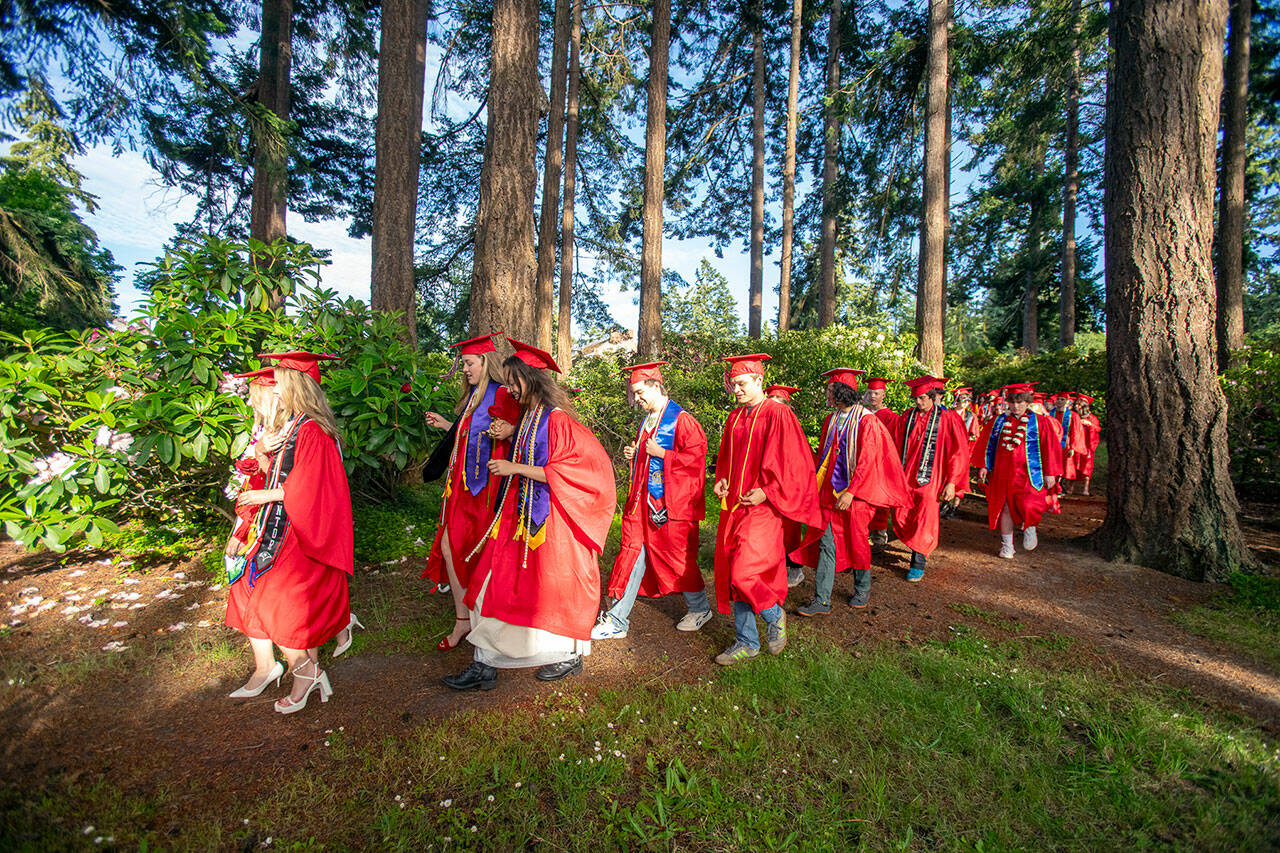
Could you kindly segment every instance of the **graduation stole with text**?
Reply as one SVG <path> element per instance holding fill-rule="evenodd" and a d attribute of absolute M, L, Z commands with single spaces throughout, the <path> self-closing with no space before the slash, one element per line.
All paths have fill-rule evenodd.
<path fill-rule="evenodd" d="M 666 523 L 668 519 L 665 496 L 664 458 L 649 456 L 646 474 L 646 493 L 650 519 L 655 525 L 660 526 Z M 678 404 L 668 400 L 655 429 L 652 439 L 665 451 L 671 451 L 674 446 L 677 419 L 683 410 Z M 643 419 L 637 433 L 637 451 L 644 431 Z M 633 477 L 639 476 L 639 452 L 635 463 L 637 470 L 633 471 Z"/>
<path fill-rule="evenodd" d="M 930 411 L 926 425 L 920 461 L 915 477 L 916 484 L 923 486 L 930 482 L 933 472 L 941 407 L 935 404 Z M 905 471 L 907 465 L 908 449 L 914 425 L 920 412 L 919 408 L 913 408 L 906 417 L 901 454 L 901 462 Z"/>
<path fill-rule="evenodd" d="M 1038 417 L 1029 411 L 1021 420 L 1006 414 L 999 415 L 994 422 L 987 444 L 984 461 L 988 471 L 993 470 L 997 445 L 1002 442 L 1006 450 L 1012 451 L 1023 442 L 1025 436 L 1026 446 L 1026 462 L 1029 479 L 1036 491 L 1044 488 L 1042 450 L 1039 438 Z M 1010 423 L 1011 428 L 1006 436 L 1005 423 Z M 1012 424 L 1024 424 L 1024 429 L 1020 430 Z"/>
<path fill-rule="evenodd" d="M 822 460 L 817 472 L 817 482 L 821 488 L 829 468 L 831 472 L 832 489 L 838 495 L 849 488 L 853 471 L 856 467 L 861 419 L 869 414 L 861 404 L 857 404 L 846 413 L 834 413 L 824 436 L 821 456 Z"/>
<path fill-rule="evenodd" d="M 246 557 L 246 574 L 251 588 L 255 586 L 257 580 L 271 568 L 286 537 L 290 524 L 283 501 L 276 501 L 262 505 L 255 519 L 254 527 L 250 534 L 251 540 L 257 544 Z M 311 420 L 307 415 L 300 415 L 287 427 L 288 431 L 284 443 L 277 452 L 266 483 L 265 489 L 282 488 L 294 465 L 297 436 L 302 425 Z"/>

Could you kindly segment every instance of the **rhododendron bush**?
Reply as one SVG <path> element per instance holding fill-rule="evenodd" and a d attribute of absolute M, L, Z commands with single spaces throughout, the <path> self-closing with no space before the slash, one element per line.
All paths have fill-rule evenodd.
<path fill-rule="evenodd" d="M 425 426 L 420 415 L 454 390 L 438 387 L 444 356 L 430 364 L 398 339 L 396 319 L 316 286 L 321 261 L 307 244 L 239 242 L 209 238 L 173 248 L 145 277 L 150 288 L 146 302 L 129 321 L 78 335 L 38 329 L 0 340 L 0 451 L 7 460 L 0 475 L 0 517 L 9 536 L 26 546 L 60 550 L 80 539 L 96 547 L 120 525 L 135 518 L 154 519 L 173 526 L 229 514 L 231 466 L 247 447 L 251 414 L 244 399 L 245 383 L 229 375 L 260 367 L 257 352 L 301 349 L 338 354 L 343 360 L 323 369 L 322 382 L 343 431 L 343 454 L 355 493 L 376 499 L 392 495 L 404 471 L 423 460 L 441 434 Z M 273 293 L 284 300 L 284 308 L 272 308 Z"/>

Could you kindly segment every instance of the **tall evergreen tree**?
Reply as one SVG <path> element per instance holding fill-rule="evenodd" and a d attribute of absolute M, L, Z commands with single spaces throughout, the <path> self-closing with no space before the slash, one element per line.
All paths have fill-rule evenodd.
<path fill-rule="evenodd" d="M 1252 0 L 1230 0 L 1229 38 L 1226 55 L 1223 106 L 1220 197 L 1217 240 L 1217 265 L 1216 314 L 1219 370 L 1225 370 L 1229 365 L 1231 352 L 1244 344 L 1243 273 L 1245 222 L 1245 189 L 1247 112 L 1249 84 L 1249 64 Z"/>
<path fill-rule="evenodd" d="M 946 210 L 949 203 L 949 189 L 947 185 L 949 56 L 950 0 L 929 0 L 927 33 L 928 45 L 926 79 L 923 196 L 921 216 L 919 270 L 916 300 L 917 358 L 932 375 L 941 375 L 943 356 L 943 308 L 946 290 L 945 263 Z"/>
<path fill-rule="evenodd" d="M 671 15 L 670 0 L 654 0 L 649 58 L 644 169 L 644 198 L 642 251 L 641 255 L 639 319 L 637 335 L 637 357 L 643 359 L 655 356 L 660 351 L 662 326 L 660 309 L 662 268 L 663 213 L 665 186 L 666 127 L 666 111 Z"/>

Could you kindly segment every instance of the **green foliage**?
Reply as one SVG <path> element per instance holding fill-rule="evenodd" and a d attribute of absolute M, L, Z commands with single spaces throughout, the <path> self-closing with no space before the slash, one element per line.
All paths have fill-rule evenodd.
<path fill-rule="evenodd" d="M 746 330 L 738 319 L 736 302 L 729 290 L 728 280 L 704 257 L 700 262 L 693 285 L 667 279 L 661 293 L 663 329 L 673 334 L 706 337 L 740 337 Z"/>
<path fill-rule="evenodd" d="M 1209 602 L 1176 614 L 1174 619 L 1189 630 L 1239 654 L 1274 670 L 1280 670 L 1280 578 L 1235 572 L 1227 578 L 1233 594 L 1217 596 Z"/>
<path fill-rule="evenodd" d="M 1001 353 L 989 348 L 969 352 L 958 357 L 948 356 L 947 374 L 975 387 L 977 393 L 1017 381 L 1039 382 L 1038 390 L 1050 393 L 1065 391 L 1082 392 L 1094 397 L 1093 412 L 1101 417 L 1105 414 L 1106 378 L 1105 348 L 1092 346 L 1091 336 L 1086 336 L 1078 345 L 1030 356 L 1023 349 L 1012 353 Z"/>
<path fill-rule="evenodd" d="M 713 459 L 725 418 L 735 404 L 724 388 L 724 355 L 762 352 L 773 356 L 766 364 L 765 384 L 787 384 L 802 389 L 792 396 L 792 406 L 810 438 L 815 437 L 828 410 L 825 401 L 825 382 L 819 374 L 837 365 L 865 369 L 869 375 L 905 379 L 914 369 L 914 335 L 894 335 L 882 328 L 833 326 L 821 331 L 792 330 L 775 339 L 723 338 L 670 334 L 664 335 L 662 357 L 671 364 L 663 369 L 670 397 L 697 419 L 708 435 L 709 455 Z M 635 440 L 637 414 L 627 407 L 625 389 L 618 369 L 627 359 L 579 359 L 566 381 L 576 389 L 574 404 L 581 418 L 595 431 L 617 459 L 621 446 Z M 900 411 L 909 404 L 905 386 L 891 385 L 887 402 Z"/>
<path fill-rule="evenodd" d="M 1245 346 L 1233 352 L 1230 369 L 1220 377 L 1228 403 L 1228 442 L 1230 450 L 1232 478 L 1237 484 L 1254 488 L 1262 486 L 1272 491 L 1280 482 L 1280 411 L 1276 408 L 1280 397 L 1280 333 L 1250 336 Z"/>
<path fill-rule="evenodd" d="M 372 498 L 390 497 L 404 471 L 422 460 L 436 439 L 418 416 L 441 395 L 418 356 L 396 338 L 396 319 L 304 284 L 317 276 L 317 259 L 308 244 L 233 242 L 211 237 L 170 250 L 149 275 L 150 295 L 132 324 L 76 336 L 42 329 L 0 338 L 13 351 L 0 364 L 0 450 L 11 462 L 0 475 L 0 515 L 10 536 L 25 546 L 60 550 L 79 538 L 96 547 L 130 519 L 143 518 L 183 527 L 228 515 L 227 486 L 231 464 L 247 447 L 250 412 L 225 374 L 255 368 L 255 352 L 300 349 L 336 353 L 343 359 L 322 380 L 344 435 L 344 457 L 354 492 Z M 276 294 L 292 299 L 292 313 L 266 309 Z"/>
<path fill-rule="evenodd" d="M 402 489 L 395 499 L 379 503 L 357 503 L 354 509 L 355 557 L 359 564 L 380 564 L 398 561 L 407 556 L 425 557 L 429 554 L 440 510 L 442 490 L 434 485 Z"/>

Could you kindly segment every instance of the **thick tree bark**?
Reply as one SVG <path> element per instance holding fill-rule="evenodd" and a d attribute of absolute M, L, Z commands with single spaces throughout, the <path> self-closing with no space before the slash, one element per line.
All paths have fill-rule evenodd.
<path fill-rule="evenodd" d="M 650 51 L 647 108 L 640 295 L 637 340 L 637 357 L 643 360 L 658 354 L 661 346 L 661 287 L 666 124 L 666 105 L 668 78 L 668 56 L 670 36 L 670 0 L 654 0 L 652 34 Z"/>
<path fill-rule="evenodd" d="M 557 362 L 566 371 L 570 370 L 572 359 L 571 328 L 575 239 L 575 202 L 580 70 L 581 21 L 583 0 L 572 0 L 572 20 L 568 82 L 568 98 L 566 110 L 566 122 L 564 194 L 561 225 L 562 241 L 561 277 L 560 281 L 557 329 Z"/>
<path fill-rule="evenodd" d="M 1028 211 L 1028 220 L 1025 252 L 1027 259 L 1024 277 L 1022 324 L 1022 347 L 1031 354 L 1037 354 L 1039 350 L 1038 334 L 1039 326 L 1038 302 L 1042 251 L 1042 230 L 1043 216 L 1041 188 L 1045 166 L 1045 151 L 1042 146 L 1037 152 L 1033 169 L 1034 185 Z"/>
<path fill-rule="evenodd" d="M 824 124 L 824 154 L 822 180 L 822 211 L 820 257 L 819 327 L 826 327 L 834 321 L 836 292 L 835 249 L 837 237 L 837 228 L 835 191 L 838 178 L 838 159 L 841 123 L 838 107 L 841 73 L 839 57 L 841 34 L 842 0 L 832 0 L 829 21 L 827 67 L 827 99 Z"/>
<path fill-rule="evenodd" d="M 283 135 L 259 124 L 255 128 L 254 178 L 252 186 L 250 236 L 266 244 L 286 236 L 288 144 Z M 288 122 L 291 102 L 291 77 L 293 0 L 264 0 L 261 11 L 260 56 L 260 71 L 256 89 L 256 102 L 284 122 Z"/>
<path fill-rule="evenodd" d="M 945 297 L 944 265 L 946 214 L 949 193 L 946 185 L 948 58 L 948 21 L 950 6 L 948 0 L 930 0 L 926 73 L 923 173 L 923 197 L 920 238 L 919 271 L 916 308 L 917 358 L 932 375 L 941 375 L 943 360 L 942 331 L 943 301 Z"/>
<path fill-rule="evenodd" d="M 1116 0 L 1111 9 L 1110 35 L 1113 64 L 1109 81 L 1104 194 L 1108 387 L 1106 435 L 1109 449 L 1107 518 L 1095 539 L 1106 554 L 1194 579 L 1219 579 L 1251 561 L 1238 525 L 1236 500 L 1228 473 L 1227 408 L 1216 373 L 1212 252 L 1215 152 L 1227 0 Z"/>
<path fill-rule="evenodd" d="M 537 335 L 533 213 L 536 175 L 536 148 L 538 113 L 537 70 L 538 7 L 535 0 L 495 0 L 494 9 L 486 146 L 480 184 L 471 293 L 471 333 L 504 331 L 523 341 L 533 341 Z"/>
<path fill-rule="evenodd" d="M 750 247 L 750 272 L 748 336 L 759 339 L 762 329 L 764 205 L 764 167 L 765 65 L 762 12 L 761 5 L 758 0 L 754 5 L 755 20 L 753 24 L 753 151 L 752 174 L 752 205 Z"/>
<path fill-rule="evenodd" d="M 1072 54 L 1068 76 L 1064 149 L 1064 179 L 1062 230 L 1062 252 L 1059 306 L 1060 329 L 1059 342 L 1062 347 L 1073 346 L 1076 328 L 1075 313 L 1076 249 L 1076 207 L 1079 184 L 1078 161 L 1078 122 L 1080 91 L 1081 33 L 1080 0 L 1071 0 L 1072 29 Z"/>
<path fill-rule="evenodd" d="M 549 351 L 552 347 L 552 319 L 556 309 L 554 287 L 558 219 L 560 212 L 560 190 L 565 104 L 570 8 L 572 0 L 556 0 L 555 9 L 552 58 L 550 74 L 550 107 L 548 112 L 541 209 L 537 255 L 537 308 L 538 346 Z"/>
<path fill-rule="evenodd" d="M 796 141 L 798 118 L 798 91 L 802 25 L 802 0 L 792 0 L 790 69 L 787 108 L 785 154 L 784 153 L 782 231 L 778 321 L 778 333 L 782 334 L 790 328 L 791 316 L 791 275 L 794 232 L 794 205 L 796 162 Z"/>
<path fill-rule="evenodd" d="M 1224 372 L 1229 365 L 1231 351 L 1240 348 L 1244 342 L 1243 313 L 1243 258 L 1245 211 L 1245 175 L 1246 159 L 1245 136 L 1247 120 L 1248 78 L 1251 29 L 1252 0 L 1231 0 L 1230 27 L 1223 100 L 1222 178 L 1219 215 L 1217 303 L 1218 368 Z"/>
<path fill-rule="evenodd" d="M 416 349 L 416 289 L 414 273 L 414 242 L 419 174 L 428 1 L 424 0 L 389 0 L 383 3 L 378 68 L 378 109 L 375 133 L 375 183 L 372 222 L 372 260 L 371 299 L 374 310 L 402 312 L 403 340 Z"/>

